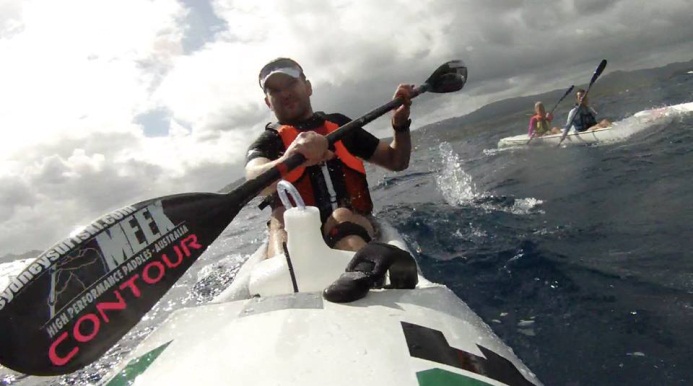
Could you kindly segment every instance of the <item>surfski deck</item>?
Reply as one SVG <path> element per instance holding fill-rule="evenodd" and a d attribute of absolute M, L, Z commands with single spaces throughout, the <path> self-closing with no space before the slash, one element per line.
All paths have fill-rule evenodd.
<path fill-rule="evenodd" d="M 414 385 L 423 386 L 446 385 L 539 385 L 537 378 L 469 307 L 444 286 L 432 283 L 420 275 L 416 290 L 373 289 L 365 298 L 346 304 L 331 303 L 322 298 L 321 290 L 339 276 L 354 253 L 330 250 L 321 242 L 318 209 L 308 207 L 303 211 L 295 208 L 287 211 L 285 217 L 289 240 L 288 247 L 300 292 L 293 294 L 283 256 L 263 260 L 264 249 L 260 248 L 242 267 L 232 285 L 209 304 L 176 311 L 114 370 L 107 385 L 133 384 L 138 385 L 220 385 L 243 384 L 266 385 Z M 406 248 L 396 231 L 386 223 L 379 222 L 381 240 Z M 318 250 L 314 255 L 305 251 Z M 325 255 L 327 248 L 333 254 Z"/>

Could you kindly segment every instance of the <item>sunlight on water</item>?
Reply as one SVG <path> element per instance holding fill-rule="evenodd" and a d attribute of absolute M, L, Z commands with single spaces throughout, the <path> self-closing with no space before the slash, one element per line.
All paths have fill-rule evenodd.
<path fill-rule="evenodd" d="M 9 385 L 22 379 L 28 377 L 27 375 L 19 374 L 5 374 L 1 376 L 0 377 L 0 385 Z M 0 368 L 2 368 L 1 365 Z"/>
<path fill-rule="evenodd" d="M 220 293 L 230 284 L 247 257 L 239 254 L 231 254 L 205 266 L 197 273 L 197 278 L 195 283 L 192 287 L 192 294 L 195 296 L 197 304 L 202 304 L 208 302 Z"/>

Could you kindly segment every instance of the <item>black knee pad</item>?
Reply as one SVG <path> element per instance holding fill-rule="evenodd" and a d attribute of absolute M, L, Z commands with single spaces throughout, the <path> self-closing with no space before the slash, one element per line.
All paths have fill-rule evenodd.
<path fill-rule="evenodd" d="M 385 274 L 389 271 L 390 275 L 390 283 L 389 288 L 404 289 L 414 289 L 418 281 L 418 268 L 412 255 L 408 252 L 392 245 L 376 241 L 372 241 L 356 253 L 346 268 L 346 272 L 353 271 L 360 271 L 370 274 L 373 278 L 374 284 L 384 279 Z"/>
<path fill-rule="evenodd" d="M 343 222 L 338 224 L 329 231 L 327 235 L 324 236 L 325 243 L 332 249 L 336 243 L 345 237 L 353 235 L 361 237 L 366 243 L 370 242 L 372 239 L 367 230 L 363 226 L 356 224 L 352 222 Z"/>
<path fill-rule="evenodd" d="M 328 301 L 340 303 L 349 302 L 360 299 L 367 295 L 370 288 L 381 288 L 386 272 L 390 273 L 390 284 L 388 288 L 403 289 L 414 289 L 418 281 L 418 268 L 412 255 L 408 252 L 388 244 L 372 241 L 356 253 L 347 266 L 346 271 L 334 282 L 323 291 L 323 297 Z"/>

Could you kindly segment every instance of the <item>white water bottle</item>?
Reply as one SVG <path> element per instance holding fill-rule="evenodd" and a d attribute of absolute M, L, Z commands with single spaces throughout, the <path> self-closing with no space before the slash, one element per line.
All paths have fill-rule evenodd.
<path fill-rule="evenodd" d="M 344 271 L 347 264 L 353 256 L 354 252 L 331 249 L 325 243 L 322 235 L 319 208 L 304 206 L 299 194 L 292 185 L 285 181 L 281 181 L 278 185 L 278 190 L 284 204 L 287 209 L 284 214 L 284 220 L 288 238 L 287 247 L 297 290 L 301 292 L 312 292 L 321 291 L 339 277 Z M 251 295 L 265 296 L 290 293 L 294 293 L 294 285 L 286 256 L 282 254 L 267 259 L 257 264 L 250 275 L 249 288 Z M 287 196 L 287 192 L 291 194 L 298 207 L 293 207 Z"/>

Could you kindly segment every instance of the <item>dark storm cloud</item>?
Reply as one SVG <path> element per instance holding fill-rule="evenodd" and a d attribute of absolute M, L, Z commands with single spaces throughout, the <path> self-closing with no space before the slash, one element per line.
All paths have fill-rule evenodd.
<path fill-rule="evenodd" d="M 616 0 L 574 0 L 573 5 L 578 14 L 582 17 L 586 17 L 600 13 L 606 12 L 610 8 L 620 1 Z"/>

